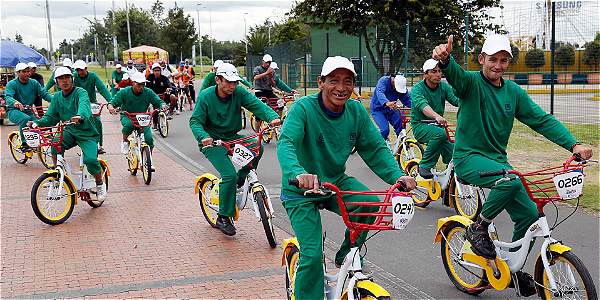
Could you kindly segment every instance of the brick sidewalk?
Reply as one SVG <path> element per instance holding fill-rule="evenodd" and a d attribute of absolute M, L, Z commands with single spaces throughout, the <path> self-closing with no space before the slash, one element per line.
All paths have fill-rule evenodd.
<path fill-rule="evenodd" d="M 109 185 L 109 197 L 101 208 L 93 209 L 84 202 L 79 202 L 72 216 L 63 224 L 55 226 L 47 225 L 38 220 L 31 209 L 30 194 L 32 184 L 45 169 L 35 157 L 24 165 L 15 163 L 7 146 L 7 135 L 17 127 L 0 126 L 0 177 L 1 245 L 0 298 L 232 298 L 285 299 L 284 273 L 280 266 L 280 249 L 270 249 L 261 226 L 250 207 L 243 211 L 237 224 L 238 234 L 230 239 L 206 224 L 193 189 L 195 175 L 185 169 L 156 149 L 153 154 L 156 171 L 149 186 L 144 185 L 141 174 L 135 177 L 128 174 L 125 157 L 119 153 L 120 125 L 116 116 L 104 115 L 105 158 L 111 170 Z M 276 228 L 276 234 L 280 242 L 287 234 Z M 66 153 L 76 165 L 75 149 Z"/>

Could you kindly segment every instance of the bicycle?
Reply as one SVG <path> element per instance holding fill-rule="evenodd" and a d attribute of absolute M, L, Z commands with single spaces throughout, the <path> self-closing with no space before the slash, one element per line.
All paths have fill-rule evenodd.
<path fill-rule="evenodd" d="M 158 113 L 157 118 L 158 118 L 156 124 L 159 134 L 162 138 L 168 138 L 169 128 L 168 116 L 164 111 L 160 110 Z M 163 94 L 158 94 L 159 98 L 164 101 L 168 95 L 168 93 L 161 93 Z"/>
<path fill-rule="evenodd" d="M 419 161 L 411 161 L 407 166 L 407 173 L 416 179 L 417 183 L 417 187 L 413 190 L 413 200 L 416 206 L 421 208 L 425 208 L 432 202 L 442 199 L 442 204 L 447 207 L 454 208 L 457 214 L 475 220 L 481 211 L 482 207 L 482 199 L 485 195 L 482 189 L 469 184 L 459 178 L 454 171 L 454 163 L 451 159 L 445 170 L 440 171 L 432 170 L 433 178 L 429 179 L 425 179 L 418 175 L 418 171 Z M 426 120 L 422 122 L 435 126 L 444 127 L 447 137 L 450 142 L 454 143 L 454 139 L 455 129 L 450 125 L 442 125 L 438 124 L 433 120 Z"/>
<path fill-rule="evenodd" d="M 63 140 L 65 127 L 77 123 L 70 122 L 59 122 L 58 126 L 44 127 L 38 127 L 28 130 L 32 137 L 27 140 L 31 147 L 36 147 L 41 145 L 55 148 L 59 154 L 57 154 L 56 164 L 55 168 L 44 172 L 35 182 L 32 188 L 31 195 L 31 202 L 32 208 L 36 216 L 43 222 L 50 225 L 57 225 L 66 221 L 74 211 L 74 207 L 78 199 L 86 202 L 93 208 L 99 207 L 105 202 L 93 197 L 96 193 L 96 182 L 94 176 L 89 173 L 83 161 L 83 156 L 79 153 L 80 158 L 78 167 L 81 172 L 75 172 L 61 153 L 61 144 Z M 108 192 L 108 180 L 110 175 L 110 171 L 106 162 L 102 159 L 98 159 L 102 168 L 104 184 Z"/>
<path fill-rule="evenodd" d="M 557 297 L 598 299 L 592 278 L 585 266 L 569 247 L 551 237 L 552 230 L 573 215 L 578 206 L 583 187 L 583 169 L 590 161 L 575 162 L 575 155 L 561 165 L 525 173 L 514 170 L 503 170 L 479 173 L 480 177 L 503 176 L 496 183 L 513 180 L 520 180 L 531 200 L 536 204 L 538 211 L 538 220 L 531 225 L 522 239 L 510 243 L 499 240 L 494 223 L 489 224 L 488 231 L 496 249 L 497 256 L 495 260 L 489 260 L 474 254 L 464 236 L 466 229 L 473 221 L 461 216 L 452 216 L 438 220 L 435 242 L 441 242 L 441 255 L 445 270 L 455 287 L 466 294 L 477 295 L 488 289 L 504 290 L 512 283 L 518 295 L 530 296 L 537 292 L 542 299 Z M 577 198 L 577 205 L 574 211 L 559 222 L 557 215 L 554 225 L 550 227 L 543 210 L 546 204 L 553 203 L 558 211 L 555 201 Z M 533 280 L 530 275 L 524 279 L 517 276 L 525 264 L 530 247 L 536 237 L 543 240 L 541 248 L 535 264 Z M 518 251 L 509 251 L 519 247 Z M 576 293 L 585 293 L 577 296 Z"/>
<path fill-rule="evenodd" d="M 410 114 L 411 108 L 403 107 L 397 104 L 397 109 L 399 112 L 402 119 L 403 127 L 396 139 L 393 145 L 389 142 L 388 147 L 396 159 L 400 167 L 408 173 L 409 173 L 408 165 L 412 162 L 417 162 L 421 160 L 424 150 L 422 145 L 415 139 L 408 136 L 411 130 L 412 132 L 412 127 L 407 130 L 407 124 L 409 124 L 411 119 Z"/>
<path fill-rule="evenodd" d="M 54 166 L 54 164 L 50 158 L 51 156 L 51 147 L 47 146 L 43 146 L 31 147 L 25 151 L 20 148 L 23 143 L 19 130 L 9 132 L 8 139 L 8 145 L 12 156 L 15 161 L 20 164 L 24 164 L 36 154 L 40 162 L 48 169 L 52 169 Z M 40 111 L 44 109 L 40 106 L 36 106 L 30 105 L 28 106 L 24 106 L 24 110 L 31 110 L 36 118 L 39 119 L 41 118 Z M 23 133 L 27 141 L 30 138 L 34 138 L 34 134 L 27 134 Z"/>
<path fill-rule="evenodd" d="M 143 180 L 146 185 L 150 184 L 152 178 L 152 174 L 154 171 L 150 146 L 146 143 L 143 131 L 145 126 L 151 126 L 152 115 L 160 111 L 156 109 L 151 112 L 131 113 L 124 111 L 122 111 L 130 120 L 135 128 L 132 133 L 134 135 L 129 137 L 129 149 L 127 155 L 128 165 L 128 169 L 132 176 L 136 176 L 138 168 L 142 171 Z"/>
<path fill-rule="evenodd" d="M 233 218 L 234 222 L 238 220 L 240 211 L 245 208 L 248 198 L 252 200 L 253 208 L 256 216 L 262 224 L 268 242 L 271 248 L 275 248 L 277 244 L 272 220 L 274 216 L 274 211 L 270 196 L 267 189 L 259 180 L 256 170 L 252 168 L 246 177 L 240 193 L 238 191 L 235 214 Z M 201 210 L 207 222 L 214 228 L 218 228 L 216 224 L 217 216 L 219 209 L 219 187 L 220 179 L 210 173 L 205 173 L 195 178 L 195 194 L 198 194 Z M 259 154 L 263 137 L 263 132 L 270 129 L 272 127 L 266 127 L 256 134 L 229 141 L 214 141 L 212 146 L 221 146 L 226 148 L 234 163 L 242 167 L 248 164 Z"/>
<path fill-rule="evenodd" d="M 293 95 L 287 95 L 280 98 L 260 98 L 263 102 L 273 109 L 279 116 L 283 123 L 288 111 L 287 104 L 294 101 L 298 97 Z M 250 123 L 252 128 L 254 132 L 258 132 L 267 127 L 266 123 L 259 119 L 252 113 L 250 113 Z M 264 131 L 264 135 L 263 140 L 267 143 L 274 139 L 278 139 L 280 132 L 281 127 L 277 127 L 272 130 L 268 130 Z"/>
<path fill-rule="evenodd" d="M 401 185 L 397 183 L 384 191 L 340 191 L 336 185 L 327 182 L 323 182 L 319 191 L 314 192 L 308 191 L 304 194 L 308 196 L 314 195 L 319 197 L 331 195 L 336 196 L 342 218 L 346 226 L 350 231 L 351 248 L 338 272 L 334 274 L 328 274 L 325 263 L 323 259 L 323 267 L 325 274 L 325 299 L 390 299 L 390 293 L 372 281 L 372 275 L 363 274 L 360 249 L 364 245 L 357 245 L 356 240 L 361 233 L 366 230 L 375 230 L 379 231 L 386 230 L 403 229 L 408 225 L 414 214 L 414 206 L 409 192 L 398 192 Z M 300 246 L 296 237 L 284 240 L 281 266 L 285 267 L 287 299 L 295 299 L 294 293 L 295 279 L 300 253 Z M 373 195 L 386 196 L 382 202 L 343 202 L 342 195 Z M 348 212 L 347 205 L 373 207 L 379 207 L 378 212 Z M 349 219 L 353 216 L 371 216 L 376 218 L 373 224 L 354 222 Z M 298 180 L 293 178 L 287 183 L 298 187 Z M 392 207 L 392 211 L 387 211 L 388 207 Z"/>
<path fill-rule="evenodd" d="M 184 81 L 179 81 L 178 84 L 177 101 L 176 110 L 177 108 L 180 112 L 184 112 L 183 111 L 184 106 L 187 102 L 188 106 L 189 110 L 190 110 L 194 109 L 192 107 L 191 100 L 188 95 L 188 87 L 182 82 Z"/>

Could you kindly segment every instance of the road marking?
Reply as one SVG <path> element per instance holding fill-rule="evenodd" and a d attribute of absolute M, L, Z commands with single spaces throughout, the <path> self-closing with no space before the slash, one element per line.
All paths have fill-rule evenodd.
<path fill-rule="evenodd" d="M 224 273 L 219 275 L 197 276 L 174 279 L 141 282 L 119 285 L 109 285 L 99 288 L 93 288 L 66 290 L 54 292 L 17 295 L 9 297 L 15 299 L 30 299 L 74 298 L 105 295 L 108 294 L 118 294 L 133 291 L 142 291 L 148 289 L 158 289 L 176 286 L 182 286 L 206 283 L 235 280 L 241 280 L 252 279 L 258 277 L 268 277 L 282 274 L 281 268 L 270 268 L 253 271 Z"/>

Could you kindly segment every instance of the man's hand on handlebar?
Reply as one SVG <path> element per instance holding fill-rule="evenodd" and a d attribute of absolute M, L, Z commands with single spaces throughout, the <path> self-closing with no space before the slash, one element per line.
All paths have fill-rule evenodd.
<path fill-rule="evenodd" d="M 78 115 L 76 115 L 71 118 L 71 122 L 77 123 L 81 123 L 82 121 L 82 117 Z"/>
<path fill-rule="evenodd" d="M 435 117 L 435 121 L 439 124 L 443 126 L 447 126 L 448 124 L 447 120 L 443 117 L 439 115 Z"/>
<path fill-rule="evenodd" d="M 117 112 L 116 108 L 114 108 L 110 103 L 107 105 L 107 109 L 108 109 L 110 114 L 115 115 Z"/>
<path fill-rule="evenodd" d="M 573 154 L 580 157 L 581 159 L 585 160 L 589 160 L 592 156 L 593 154 L 592 149 L 590 146 L 578 144 L 573 147 Z"/>
<path fill-rule="evenodd" d="M 28 121 L 26 125 L 27 127 L 32 128 L 36 128 L 37 126 L 37 124 L 36 123 L 32 121 Z"/>
<path fill-rule="evenodd" d="M 298 187 L 302 189 L 313 190 L 318 190 L 320 186 L 320 183 L 318 179 L 318 176 L 314 174 L 301 174 L 295 177 L 298 179 Z"/>
<path fill-rule="evenodd" d="M 281 119 L 277 118 L 277 119 L 272 120 L 270 123 L 271 126 L 277 126 L 281 124 Z"/>
<path fill-rule="evenodd" d="M 213 138 L 209 137 L 207 138 L 206 138 L 201 141 L 203 146 L 212 146 L 213 142 Z"/>
<path fill-rule="evenodd" d="M 401 176 L 395 181 L 398 183 L 403 187 L 406 192 L 413 190 L 416 186 L 416 182 L 414 178 L 410 176 Z"/>

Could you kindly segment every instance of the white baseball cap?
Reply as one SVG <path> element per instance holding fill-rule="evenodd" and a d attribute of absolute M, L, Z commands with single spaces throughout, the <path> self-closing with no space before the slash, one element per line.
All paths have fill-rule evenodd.
<path fill-rule="evenodd" d="M 425 61 L 423 65 L 423 72 L 426 72 L 433 69 L 437 66 L 439 62 L 437 60 L 431 59 L 429 59 Z"/>
<path fill-rule="evenodd" d="M 347 69 L 348 70 L 352 72 L 355 77 L 357 74 L 354 69 L 354 64 L 348 59 L 344 57 L 340 56 L 335 56 L 333 57 L 328 57 L 325 61 L 322 68 L 321 75 L 322 76 L 326 76 L 335 70 L 339 68 Z"/>
<path fill-rule="evenodd" d="M 73 63 L 71 59 L 69 58 L 64 58 L 62 62 L 62 66 L 67 67 L 71 67 Z"/>
<path fill-rule="evenodd" d="M 152 64 L 151 69 L 152 70 L 154 70 L 156 68 L 162 69 L 159 63 L 156 62 Z"/>
<path fill-rule="evenodd" d="M 402 75 L 397 74 L 399 75 L 394 76 L 394 86 L 397 92 L 398 91 L 400 93 L 405 93 L 407 92 L 406 83 L 407 82 L 406 78 Z"/>
<path fill-rule="evenodd" d="M 25 63 L 18 63 L 15 67 L 15 72 L 21 71 L 26 69 L 30 67 Z"/>
<path fill-rule="evenodd" d="M 147 82 L 146 78 L 143 73 L 139 72 L 137 72 L 132 75 L 131 76 L 131 80 L 137 83 L 143 83 Z"/>
<path fill-rule="evenodd" d="M 271 55 L 267 54 L 265 54 L 262 59 L 265 62 L 272 62 L 272 60 L 273 60 Z"/>
<path fill-rule="evenodd" d="M 275 62 L 271 62 L 270 68 L 271 67 L 273 69 L 279 69 L 277 63 Z"/>
<path fill-rule="evenodd" d="M 226 80 L 231 81 L 237 81 L 241 80 L 241 79 L 235 66 L 229 63 L 223 63 L 218 67 L 215 75 L 218 76 L 223 76 Z"/>
<path fill-rule="evenodd" d="M 116 64 L 115 67 L 116 69 L 121 68 L 122 68 L 122 65 L 120 64 Z"/>
<path fill-rule="evenodd" d="M 37 65 L 33 62 L 29 62 L 27 65 L 31 68 L 37 68 Z"/>
<path fill-rule="evenodd" d="M 501 51 L 507 51 L 512 58 L 512 53 L 510 43 L 507 36 L 498 34 L 494 34 L 487 37 L 483 45 L 482 49 L 482 53 L 489 55 L 493 55 Z"/>
<path fill-rule="evenodd" d="M 82 60 L 78 60 L 73 63 L 72 67 L 77 70 L 78 69 L 83 69 L 87 68 L 87 64 Z"/>
<path fill-rule="evenodd" d="M 55 72 L 54 74 L 55 78 L 59 78 L 61 76 L 67 75 L 71 76 L 73 75 L 70 69 L 66 67 L 58 67 Z"/>
<path fill-rule="evenodd" d="M 223 64 L 224 62 L 221 60 L 218 60 L 214 61 L 213 67 L 216 68 L 217 68 Z"/>
<path fill-rule="evenodd" d="M 122 78 L 124 80 L 130 79 L 130 77 L 128 73 L 125 73 Z"/>

